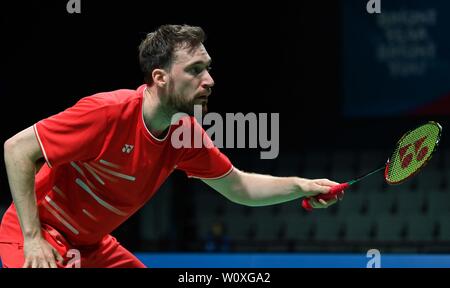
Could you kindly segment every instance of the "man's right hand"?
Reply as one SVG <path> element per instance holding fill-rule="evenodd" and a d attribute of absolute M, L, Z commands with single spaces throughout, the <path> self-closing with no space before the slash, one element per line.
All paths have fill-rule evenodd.
<path fill-rule="evenodd" d="M 57 261 L 61 265 L 63 265 L 63 257 L 57 252 L 55 248 L 50 245 L 43 237 L 36 237 L 38 238 L 29 239 L 24 241 L 24 254 L 25 260 L 23 268 L 57 268 Z"/>
<path fill-rule="evenodd" d="M 25 259 L 23 267 L 40 268 L 57 268 L 56 262 L 64 260 L 57 252 L 41 235 L 41 227 L 36 200 L 35 187 L 35 175 L 42 165 L 44 158 L 37 136 L 32 125 L 26 129 L 18 133 L 9 139 L 4 143 L 4 159 L 11 193 L 24 237 L 24 255 Z"/>

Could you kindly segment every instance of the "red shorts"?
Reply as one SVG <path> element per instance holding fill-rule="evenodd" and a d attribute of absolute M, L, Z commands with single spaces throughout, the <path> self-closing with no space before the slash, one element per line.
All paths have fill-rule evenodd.
<path fill-rule="evenodd" d="M 76 247 L 70 244 L 57 230 L 46 224 L 42 224 L 42 235 L 59 253 L 64 259 L 64 266 L 58 264 L 58 268 L 145 268 L 145 265 L 119 243 L 113 236 L 109 235 L 105 236 L 100 243 L 90 246 Z M 0 256 L 4 268 L 18 268 L 22 267 L 24 263 L 23 244 L 23 238 L 19 225 L 9 217 L 4 217 L 0 229 L 1 233 L 7 231 L 8 235 L 8 241 L 0 240 Z M 17 241 L 12 241 L 9 239 L 17 239 Z"/>

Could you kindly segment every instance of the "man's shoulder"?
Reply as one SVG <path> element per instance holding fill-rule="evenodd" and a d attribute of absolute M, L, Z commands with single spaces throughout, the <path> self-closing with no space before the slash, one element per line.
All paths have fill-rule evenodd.
<path fill-rule="evenodd" d="M 80 99 L 80 102 L 87 102 L 95 105 L 99 107 L 122 105 L 127 105 L 132 102 L 138 102 L 141 100 L 143 91 L 143 85 L 134 90 L 130 89 L 119 89 L 111 91 L 104 92 L 100 92 Z"/>
<path fill-rule="evenodd" d="M 105 92 L 101 92 L 88 96 L 82 98 L 73 106 L 69 109 L 81 110 L 91 114 L 106 115 L 110 119 L 127 119 L 140 112 L 143 96 L 143 88 L 141 85 L 137 90 L 127 89 L 121 89 Z"/>

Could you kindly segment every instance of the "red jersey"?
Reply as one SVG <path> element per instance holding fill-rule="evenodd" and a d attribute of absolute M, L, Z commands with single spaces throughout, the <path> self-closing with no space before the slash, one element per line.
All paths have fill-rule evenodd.
<path fill-rule="evenodd" d="M 142 85 L 136 90 L 120 90 L 97 94 L 82 99 L 72 107 L 58 114 L 34 124 L 35 133 L 47 163 L 36 176 L 35 186 L 41 223 L 50 225 L 60 231 L 73 245 L 88 245 L 96 243 L 116 228 L 140 208 L 148 201 L 174 169 L 180 169 L 186 172 L 189 177 L 208 178 L 219 178 L 232 171 L 232 165 L 227 157 L 221 153 L 217 147 L 187 148 L 175 148 L 171 143 L 171 135 L 178 125 L 171 125 L 165 139 L 157 139 L 146 128 L 143 117 L 143 96 L 146 85 Z M 17 216 L 13 205 L 6 214 L 3 221 Z M 0 240 L 8 240 L 7 225 L 3 223 L 4 228 Z M 194 117 L 189 117 L 190 124 L 200 127 Z M 208 135 L 200 128 L 203 135 Z"/>

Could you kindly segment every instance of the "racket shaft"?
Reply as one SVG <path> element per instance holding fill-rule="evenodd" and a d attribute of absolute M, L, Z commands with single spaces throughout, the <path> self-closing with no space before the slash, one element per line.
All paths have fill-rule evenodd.
<path fill-rule="evenodd" d="M 353 180 L 348 182 L 351 185 L 367 177 L 380 171 L 385 169 L 386 165 L 384 165 L 368 173 Z"/>

